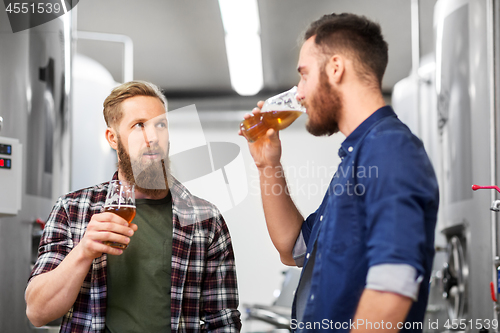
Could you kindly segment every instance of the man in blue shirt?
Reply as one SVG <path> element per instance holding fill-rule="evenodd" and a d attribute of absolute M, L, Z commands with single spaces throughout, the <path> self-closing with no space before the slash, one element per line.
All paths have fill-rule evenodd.
<path fill-rule="evenodd" d="M 297 209 L 287 191 L 276 191 L 275 186 L 287 187 L 280 160 L 281 145 L 277 131 L 270 129 L 262 139 L 248 145 L 260 173 L 261 192 L 266 221 L 271 238 L 284 264 L 304 266 L 295 298 L 291 326 L 296 332 L 327 331 L 378 332 L 397 331 L 422 332 L 434 251 L 434 235 L 439 197 L 435 174 L 422 144 L 398 118 L 390 106 L 386 106 L 381 91 L 381 83 L 388 59 L 388 47 L 382 36 L 379 25 L 353 14 L 330 14 L 312 23 L 305 36 L 298 63 L 300 78 L 297 97 L 307 109 L 308 119 L 306 127 L 313 135 L 330 135 L 339 131 L 346 137 L 338 152 L 342 160 L 320 207 L 305 220 Z M 258 113 L 263 105 L 260 101 L 252 113 Z"/>

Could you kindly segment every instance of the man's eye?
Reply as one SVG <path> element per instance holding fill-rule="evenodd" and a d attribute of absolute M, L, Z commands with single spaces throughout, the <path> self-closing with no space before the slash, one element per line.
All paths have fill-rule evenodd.
<path fill-rule="evenodd" d="M 158 122 L 157 127 L 162 128 L 166 128 L 167 126 L 167 124 L 163 122 L 160 123 L 159 124 Z"/>
<path fill-rule="evenodd" d="M 134 127 L 139 128 L 143 128 L 144 126 L 145 125 L 141 122 L 142 123 L 138 123 L 134 125 Z"/>

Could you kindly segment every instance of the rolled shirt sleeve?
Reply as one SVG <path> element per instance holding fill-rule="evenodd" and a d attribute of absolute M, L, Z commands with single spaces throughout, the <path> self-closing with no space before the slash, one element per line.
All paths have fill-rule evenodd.
<path fill-rule="evenodd" d="M 72 235 L 68 221 L 68 216 L 63 198 L 59 198 L 56 204 L 53 208 L 45 225 L 41 239 L 38 252 L 38 256 L 29 278 L 28 283 L 37 275 L 50 271 L 57 267 L 64 259 L 68 253 L 72 250 L 73 244 Z"/>
<path fill-rule="evenodd" d="M 370 289 L 380 291 L 396 293 L 410 298 L 414 301 L 418 301 L 418 294 L 423 277 L 424 276 L 418 274 L 417 270 L 412 266 L 404 264 L 379 264 L 371 267 L 368 272 L 366 282 L 366 289 Z"/>
<path fill-rule="evenodd" d="M 301 231 L 297 239 L 294 247 L 292 252 L 293 258 L 295 262 L 298 267 L 303 267 L 307 250 L 307 246 L 305 242 L 304 236 L 302 231 Z"/>
<path fill-rule="evenodd" d="M 292 253 L 295 262 L 298 267 L 304 267 L 305 259 L 307 251 L 307 246 L 314 225 L 317 221 L 318 213 L 320 213 L 320 207 L 315 212 L 309 215 L 305 220 L 302 225 L 300 233 L 295 243 Z M 326 200 L 328 196 L 325 196 L 324 201 Z"/>

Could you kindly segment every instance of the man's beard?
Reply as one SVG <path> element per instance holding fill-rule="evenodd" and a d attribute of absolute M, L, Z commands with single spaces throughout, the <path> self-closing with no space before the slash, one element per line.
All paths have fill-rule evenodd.
<path fill-rule="evenodd" d="M 170 166 L 168 158 L 163 158 L 157 161 L 152 161 L 149 163 L 145 163 L 141 162 L 141 157 L 137 160 L 131 161 L 130 156 L 126 151 L 123 145 L 120 137 L 118 137 L 117 147 L 118 157 L 118 168 L 127 181 L 135 185 L 136 188 L 142 193 L 146 195 L 155 196 L 166 193 L 169 189 L 170 171 Z M 162 151 L 158 146 L 150 148 L 156 151 Z"/>
<path fill-rule="evenodd" d="M 328 135 L 329 136 L 339 131 L 338 120 L 342 106 L 342 102 L 340 97 L 340 93 L 332 87 L 329 81 L 325 70 L 325 66 L 323 66 L 320 71 L 319 83 L 316 94 L 311 97 L 309 104 L 309 109 L 310 111 L 308 120 L 306 124 L 306 129 L 312 134 L 316 136 Z"/>

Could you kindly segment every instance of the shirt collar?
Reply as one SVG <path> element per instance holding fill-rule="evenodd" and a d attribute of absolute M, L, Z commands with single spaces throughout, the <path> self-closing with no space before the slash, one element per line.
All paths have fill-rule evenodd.
<path fill-rule="evenodd" d="M 358 126 L 344 141 L 339 149 L 338 153 L 340 158 L 343 158 L 348 155 L 354 152 L 358 144 L 369 130 L 380 120 L 386 117 L 396 116 L 391 106 L 387 105 L 380 108 L 371 115 Z"/>

